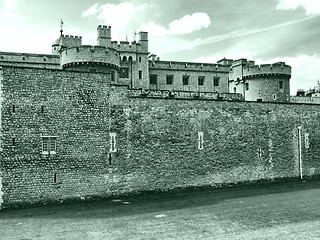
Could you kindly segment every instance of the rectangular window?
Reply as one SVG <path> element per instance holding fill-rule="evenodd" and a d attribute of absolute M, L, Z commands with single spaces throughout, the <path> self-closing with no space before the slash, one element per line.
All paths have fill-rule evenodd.
<path fill-rule="evenodd" d="M 117 152 L 116 143 L 116 133 L 109 132 L 111 133 L 109 133 L 110 139 L 110 148 L 109 152 L 112 153 Z"/>
<path fill-rule="evenodd" d="M 168 85 L 172 85 L 173 83 L 173 77 L 174 79 L 173 75 L 166 75 L 166 84 Z"/>
<path fill-rule="evenodd" d="M 156 85 L 157 83 L 157 75 L 155 74 L 150 74 L 149 79 L 150 84 Z"/>
<path fill-rule="evenodd" d="M 139 79 L 142 79 L 142 72 L 143 71 L 139 70 Z"/>
<path fill-rule="evenodd" d="M 56 138 L 58 137 L 52 136 L 43 136 L 42 139 L 42 154 L 48 155 L 49 154 L 56 154 Z"/>
<path fill-rule="evenodd" d="M 216 76 L 213 78 L 214 84 L 214 86 L 219 86 L 219 83 L 220 77 Z"/>
<path fill-rule="evenodd" d="M 204 84 L 205 76 L 199 76 L 198 79 L 198 84 L 199 86 L 203 86 Z"/>
<path fill-rule="evenodd" d="M 249 83 L 245 83 L 245 88 L 247 92 L 249 89 Z"/>
<path fill-rule="evenodd" d="M 182 78 L 182 84 L 185 85 L 189 85 L 189 77 L 191 76 L 187 75 L 183 75 Z"/>
<path fill-rule="evenodd" d="M 283 90 L 284 86 L 284 81 L 279 81 L 279 89 L 282 90 Z"/>
<path fill-rule="evenodd" d="M 198 149 L 201 150 L 203 149 L 203 132 L 198 132 Z"/>
<path fill-rule="evenodd" d="M 121 67 L 119 73 L 119 77 L 122 78 L 129 78 L 129 68 L 123 67 Z"/>
<path fill-rule="evenodd" d="M 142 60 L 142 58 L 140 57 L 138 59 L 140 63 Z"/>
<path fill-rule="evenodd" d="M 115 72 L 113 70 L 111 73 L 111 81 L 114 82 L 115 82 Z"/>

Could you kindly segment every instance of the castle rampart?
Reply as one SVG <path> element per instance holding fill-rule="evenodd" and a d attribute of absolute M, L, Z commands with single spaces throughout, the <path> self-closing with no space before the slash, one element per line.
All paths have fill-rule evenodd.
<path fill-rule="evenodd" d="M 291 76 L 291 67 L 282 63 L 276 63 L 272 64 L 265 64 L 250 66 L 246 68 L 243 68 L 243 76 L 244 78 L 257 76 L 262 75 L 285 75 L 289 77 Z"/>
<path fill-rule="evenodd" d="M 216 64 L 204 63 L 186 62 L 166 61 L 154 61 L 150 60 L 149 63 L 149 68 L 154 69 L 161 69 L 169 71 L 171 70 L 192 71 L 201 71 L 206 72 L 204 71 L 213 72 L 222 72 L 229 73 L 230 66 L 224 66 L 226 65 Z"/>
<path fill-rule="evenodd" d="M 0 66 L 3 65 L 24 66 L 28 67 L 32 67 L 45 68 L 43 67 L 52 68 L 60 68 L 60 60 L 59 56 L 54 55 L 42 54 L 20 53 L 4 52 L 0 52 Z"/>

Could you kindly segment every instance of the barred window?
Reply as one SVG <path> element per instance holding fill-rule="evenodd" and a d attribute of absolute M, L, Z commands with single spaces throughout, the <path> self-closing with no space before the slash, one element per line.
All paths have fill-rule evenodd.
<path fill-rule="evenodd" d="M 47 155 L 52 154 L 56 154 L 56 136 L 42 136 L 42 154 Z"/>

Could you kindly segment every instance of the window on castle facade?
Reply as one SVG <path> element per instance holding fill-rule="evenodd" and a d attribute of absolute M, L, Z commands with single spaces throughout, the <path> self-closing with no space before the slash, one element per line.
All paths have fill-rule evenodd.
<path fill-rule="evenodd" d="M 114 82 L 115 82 L 115 71 L 112 71 L 111 74 L 111 81 Z"/>
<path fill-rule="evenodd" d="M 152 84 L 156 85 L 157 83 L 157 75 L 155 74 L 150 74 L 149 79 L 149 83 Z"/>
<path fill-rule="evenodd" d="M 139 70 L 139 79 L 142 79 L 142 70 Z"/>
<path fill-rule="evenodd" d="M 43 136 L 42 139 L 42 154 L 47 155 L 56 154 L 56 141 L 57 137 L 55 136 Z"/>
<path fill-rule="evenodd" d="M 140 63 L 142 60 L 142 58 L 140 57 L 138 59 Z"/>
<path fill-rule="evenodd" d="M 172 75 L 166 75 L 166 84 L 168 85 L 172 85 L 173 84 L 173 80 L 174 76 Z"/>
<path fill-rule="evenodd" d="M 129 68 L 122 67 L 121 69 L 120 67 L 119 77 L 122 78 L 129 78 Z"/>
<path fill-rule="evenodd" d="M 245 90 L 248 91 L 249 89 L 249 83 L 245 83 Z"/>
<path fill-rule="evenodd" d="M 110 148 L 109 152 L 112 153 L 117 152 L 116 143 L 116 133 L 112 132 L 109 133 L 110 139 Z"/>
<path fill-rule="evenodd" d="M 283 90 L 284 86 L 284 81 L 279 81 L 279 89 L 282 90 Z"/>
<path fill-rule="evenodd" d="M 204 84 L 205 76 L 199 76 L 198 79 L 198 84 L 199 86 L 203 86 Z"/>
<path fill-rule="evenodd" d="M 191 76 L 187 75 L 183 75 L 182 78 L 182 84 L 185 85 L 189 85 L 189 77 Z"/>
<path fill-rule="evenodd" d="M 213 78 L 214 86 L 219 86 L 220 77 L 216 76 Z"/>
<path fill-rule="evenodd" d="M 204 146 L 203 148 L 203 132 L 198 132 L 198 148 L 199 150 L 203 150 Z"/>

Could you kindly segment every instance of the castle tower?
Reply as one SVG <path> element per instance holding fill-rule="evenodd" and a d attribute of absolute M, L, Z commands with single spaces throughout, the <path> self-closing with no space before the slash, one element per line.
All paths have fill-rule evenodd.
<path fill-rule="evenodd" d="M 139 44 L 140 42 L 142 52 L 147 53 L 148 53 L 148 33 L 146 32 L 139 32 Z"/>
<path fill-rule="evenodd" d="M 229 76 L 229 93 L 241 93 L 246 101 L 288 102 L 289 101 L 290 89 L 291 67 L 287 65 L 283 62 L 279 62 L 271 64 L 254 65 L 254 61 L 248 61 L 245 59 L 240 59 L 233 62 Z"/>
<path fill-rule="evenodd" d="M 99 46 L 106 47 L 110 47 L 111 45 L 111 26 L 105 26 L 99 25 L 97 29 L 97 45 Z"/>

